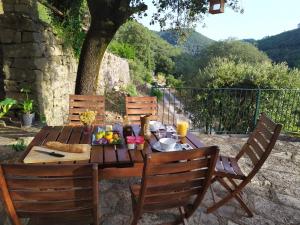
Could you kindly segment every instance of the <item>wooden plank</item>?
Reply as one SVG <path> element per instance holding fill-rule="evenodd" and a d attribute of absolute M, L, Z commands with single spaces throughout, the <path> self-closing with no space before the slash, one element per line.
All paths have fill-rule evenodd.
<path fill-rule="evenodd" d="M 276 128 L 276 123 L 275 123 L 265 115 L 263 114 L 260 119 L 265 126 L 269 131 L 273 133 Z"/>
<path fill-rule="evenodd" d="M 70 108 L 69 111 L 70 114 L 80 114 L 87 111 L 87 109 L 83 108 Z M 105 107 L 103 107 L 99 106 L 98 108 L 97 106 L 97 110 L 100 112 L 105 111 Z"/>
<path fill-rule="evenodd" d="M 113 146 L 104 146 L 104 165 L 112 165 L 112 164 L 116 166 L 117 166 L 117 159 L 116 152 Z"/>
<path fill-rule="evenodd" d="M 105 102 L 105 98 L 104 96 L 96 95 L 71 95 L 69 96 L 70 100 L 70 101 L 79 100 L 94 101 L 98 101 L 96 102 L 100 101 Z"/>
<path fill-rule="evenodd" d="M 201 169 L 207 169 L 209 165 L 209 160 L 205 159 L 201 160 L 195 160 L 183 162 L 170 163 L 166 164 L 157 165 L 149 166 L 149 171 L 148 169 L 149 175 L 167 174 L 174 173 L 186 172 L 187 171 Z"/>
<path fill-rule="evenodd" d="M 146 107 L 145 106 L 145 104 L 143 103 L 139 103 L 133 102 L 135 103 L 129 103 L 127 104 L 128 108 L 133 109 L 137 109 Z M 148 108 L 152 108 L 157 109 L 158 107 L 157 103 L 155 103 L 149 102 L 151 103 L 147 103 Z"/>
<path fill-rule="evenodd" d="M 72 127 L 68 126 L 64 126 L 60 133 L 59 138 L 58 136 L 57 141 L 61 142 L 62 143 L 67 143 L 69 139 L 72 132 Z"/>
<path fill-rule="evenodd" d="M 269 144 L 269 141 L 265 139 L 265 138 L 260 132 L 256 132 L 254 136 L 253 136 L 260 144 L 261 145 L 262 145 L 265 150 L 268 146 Z"/>
<path fill-rule="evenodd" d="M 81 189 L 67 190 L 58 190 L 44 191 L 36 192 L 38 191 L 17 190 L 11 190 L 10 192 L 11 198 L 15 201 L 54 201 L 58 199 L 62 201 L 67 200 L 75 200 L 73 199 L 82 200 L 86 200 L 90 199 L 93 195 L 92 188 L 79 188 Z"/>
<path fill-rule="evenodd" d="M 72 133 L 69 139 L 68 144 L 79 144 L 80 142 L 83 131 L 83 127 L 79 126 L 81 127 L 74 127 L 73 126 Z"/>
<path fill-rule="evenodd" d="M 138 109 L 127 109 L 127 114 L 130 115 L 135 115 L 148 114 L 155 115 L 157 114 L 156 109 L 152 109 L 147 107 L 148 108 Z"/>
<path fill-rule="evenodd" d="M 248 140 L 248 144 L 252 147 L 260 159 L 262 157 L 264 153 L 264 149 L 255 141 L 256 140 L 252 138 Z"/>
<path fill-rule="evenodd" d="M 135 125 L 136 124 L 140 125 L 140 115 L 133 115 L 125 114 L 127 115 L 130 122 Z M 156 120 L 158 119 L 158 115 L 151 115 L 150 118 L 150 120 Z"/>
<path fill-rule="evenodd" d="M 197 148 L 205 147 L 205 144 L 199 140 L 200 139 L 193 134 L 189 132 L 187 134 L 187 139 Z"/>
<path fill-rule="evenodd" d="M 20 189 L 24 190 L 29 189 L 36 189 L 37 187 L 42 188 L 49 188 L 47 189 L 56 188 L 70 188 L 74 187 L 75 184 L 77 188 L 78 187 L 91 187 L 92 185 L 92 181 L 90 176 L 88 177 L 80 177 L 76 178 L 74 177 L 70 178 L 66 177 L 62 178 L 36 178 L 34 179 L 26 177 L 27 178 L 16 178 L 14 179 L 8 178 L 7 181 L 8 188 L 13 190 Z"/>
<path fill-rule="evenodd" d="M 164 185 L 168 185 L 178 183 L 180 180 L 180 182 L 189 181 L 189 180 L 202 178 L 206 176 L 207 176 L 207 174 L 208 170 L 201 170 L 197 171 L 194 171 L 176 174 L 169 175 L 151 176 L 147 177 L 147 184 L 151 186 Z"/>
<path fill-rule="evenodd" d="M 38 217 L 36 216 L 43 217 L 50 217 L 48 216 L 60 218 L 65 217 L 65 218 L 73 215 L 74 216 L 80 217 L 83 216 L 91 215 L 92 211 L 92 209 L 75 209 L 77 210 L 61 211 L 60 211 L 42 212 L 19 210 L 17 212 L 20 217 Z M 56 220 L 55 222 L 57 222 Z"/>
<path fill-rule="evenodd" d="M 195 187 L 197 188 L 189 189 L 182 191 L 167 193 L 163 193 L 151 196 L 147 195 L 146 195 L 144 200 L 145 204 L 161 202 L 167 202 L 179 199 L 191 197 L 191 196 L 199 194 L 199 192 L 201 192 L 203 188 L 204 187 Z"/>
<path fill-rule="evenodd" d="M 90 110 L 95 109 L 99 109 L 100 106 L 103 110 L 104 103 L 102 102 L 98 102 L 82 101 L 74 101 L 70 103 L 70 107 L 72 108 L 77 107 L 82 107 L 86 109 L 86 110 L 88 109 Z"/>
<path fill-rule="evenodd" d="M 197 187 L 203 187 L 203 186 L 205 179 L 198 179 L 196 180 L 188 181 L 180 183 L 181 182 L 174 184 L 170 185 L 156 186 L 150 186 L 146 188 L 146 195 L 151 195 L 165 193 L 175 192 L 189 189 Z M 139 195 L 140 187 L 142 186 L 138 185 L 133 185 L 129 188 L 137 195 Z"/>
<path fill-rule="evenodd" d="M 91 157 L 91 163 L 96 163 L 100 165 L 98 166 L 103 166 L 104 162 L 104 155 L 103 146 L 92 146 Z"/>
<path fill-rule="evenodd" d="M 256 155 L 254 153 L 250 145 L 248 143 L 246 148 L 245 151 L 245 152 L 248 156 L 252 162 L 254 166 L 258 163 L 258 159 Z"/>
<path fill-rule="evenodd" d="M 204 158 L 209 154 L 211 153 L 213 149 L 217 149 L 217 146 L 213 146 L 209 147 L 205 147 L 197 149 L 189 150 L 189 154 L 185 154 L 188 152 L 184 151 L 175 151 L 167 154 L 163 152 L 161 153 L 155 153 L 151 159 L 151 162 L 156 163 L 165 163 L 174 161 L 185 160 L 190 160 Z"/>
<path fill-rule="evenodd" d="M 16 210 L 41 212 L 50 211 L 65 211 L 69 210 L 88 209 L 92 209 L 92 198 L 86 200 L 70 201 L 52 201 L 42 202 L 38 201 L 34 202 L 20 201 L 15 201 L 14 204 Z"/>
<path fill-rule="evenodd" d="M 257 132 L 260 132 L 265 138 L 265 139 L 269 141 L 269 139 L 270 141 L 273 135 L 262 123 L 259 123 L 256 129 L 257 129 Z"/>
<path fill-rule="evenodd" d="M 50 130 L 48 135 L 45 139 L 43 143 L 44 144 L 48 142 L 49 141 L 56 141 L 59 136 L 62 129 L 62 127 L 60 126 L 54 126 L 56 127 L 52 127 Z"/>
<path fill-rule="evenodd" d="M 234 158 L 229 158 L 231 164 L 234 171 L 236 175 L 239 175 L 245 177 L 238 164 L 237 163 L 236 159 Z"/>
<path fill-rule="evenodd" d="M 155 97 L 150 96 L 146 96 L 142 97 L 143 96 L 136 97 L 132 97 L 126 96 L 126 102 L 157 102 L 157 98 Z"/>
<path fill-rule="evenodd" d="M 138 150 L 129 150 L 129 154 L 132 162 L 135 163 L 143 163 L 144 161 L 143 152 Z"/>
<path fill-rule="evenodd" d="M 137 177 L 141 178 L 144 164 L 142 163 L 135 163 L 134 166 L 130 167 L 120 168 L 106 168 L 99 170 L 99 178 L 102 179 L 119 179 L 129 177 Z"/>
<path fill-rule="evenodd" d="M 232 174 L 236 174 L 235 173 L 233 170 L 233 168 L 232 168 L 228 159 L 228 158 L 229 157 L 221 156 L 220 157 L 222 161 L 223 166 L 225 170 L 226 171 Z"/>
<path fill-rule="evenodd" d="M 128 150 L 124 148 L 119 148 L 118 146 L 117 151 L 117 156 L 118 162 L 119 164 L 123 164 L 134 163 L 131 160 L 130 155 L 128 154 L 130 154 Z"/>
<path fill-rule="evenodd" d="M 53 177 L 53 176 L 57 177 L 72 176 L 84 176 L 91 173 L 91 169 L 92 170 L 90 165 L 62 165 L 58 166 L 57 164 L 46 165 L 34 164 L 30 165 L 24 164 L 5 164 L 7 165 L 3 165 L 3 170 L 5 171 L 5 175 L 8 176 L 28 176 L 32 177 L 43 176 Z"/>

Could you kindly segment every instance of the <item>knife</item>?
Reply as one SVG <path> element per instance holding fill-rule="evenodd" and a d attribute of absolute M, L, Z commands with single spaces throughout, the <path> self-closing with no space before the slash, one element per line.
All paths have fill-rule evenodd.
<path fill-rule="evenodd" d="M 37 152 L 45 154 L 56 157 L 64 157 L 65 155 L 53 152 L 49 152 L 40 150 L 34 150 Z"/>

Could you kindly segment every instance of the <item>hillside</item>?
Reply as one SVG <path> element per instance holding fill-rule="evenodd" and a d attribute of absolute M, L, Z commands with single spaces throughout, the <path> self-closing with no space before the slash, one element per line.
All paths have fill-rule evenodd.
<path fill-rule="evenodd" d="M 173 45 L 181 48 L 187 53 L 194 55 L 199 54 L 201 51 L 214 42 L 213 40 L 201 34 L 194 30 L 188 30 L 186 34 L 187 36 L 183 38 L 179 36 L 177 32 L 173 30 L 168 30 L 166 31 L 162 31 L 158 32 L 161 38 L 162 38 L 168 42 Z"/>
<path fill-rule="evenodd" d="M 267 54 L 273 61 L 277 62 L 281 62 L 286 61 L 290 67 L 295 67 L 300 68 L 300 29 L 295 29 L 293 30 L 281 33 L 280 34 L 264 38 L 255 42 L 254 42 L 260 50 L 261 50 L 267 53 Z"/>

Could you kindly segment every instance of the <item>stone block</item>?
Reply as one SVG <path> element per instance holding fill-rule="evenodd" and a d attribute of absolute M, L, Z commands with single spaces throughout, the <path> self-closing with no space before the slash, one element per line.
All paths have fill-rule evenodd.
<path fill-rule="evenodd" d="M 37 32 L 22 32 L 22 42 L 43 42 L 44 40 L 44 38 L 41 33 Z"/>
<path fill-rule="evenodd" d="M 35 78 L 38 72 L 30 69 L 24 69 L 10 68 L 8 73 L 6 75 L 7 79 L 13 80 L 20 81 L 32 82 L 35 81 Z"/>
<path fill-rule="evenodd" d="M 51 60 L 50 62 L 48 58 L 44 58 L 44 57 L 42 58 L 35 58 L 33 64 L 34 62 L 35 68 L 36 68 L 40 70 L 46 71 L 44 70 L 47 68 L 48 64 L 51 64 Z"/>
<path fill-rule="evenodd" d="M 0 42 L 5 44 L 6 43 L 20 43 L 21 41 L 21 32 L 11 29 L 2 29 L 0 33 Z"/>
<path fill-rule="evenodd" d="M 20 43 L 22 44 L 4 45 L 3 48 L 3 53 L 4 57 L 40 57 L 43 55 L 44 51 L 44 46 L 36 43 Z"/>
<path fill-rule="evenodd" d="M 20 69 L 35 69 L 36 67 L 34 63 L 34 58 L 15 58 L 11 66 L 12 67 Z"/>
<path fill-rule="evenodd" d="M 57 46 L 53 45 L 54 46 L 46 46 L 45 55 L 49 57 L 50 56 L 59 56 L 64 55 L 62 48 L 62 46 L 61 45 Z"/>

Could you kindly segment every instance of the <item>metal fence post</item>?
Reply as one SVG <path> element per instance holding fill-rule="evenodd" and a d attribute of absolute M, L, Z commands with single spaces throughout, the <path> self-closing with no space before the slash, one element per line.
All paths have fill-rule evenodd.
<path fill-rule="evenodd" d="M 254 122 L 253 120 L 254 127 L 256 126 L 260 111 L 260 107 L 261 95 L 261 89 L 257 89 L 256 92 L 256 104 L 255 109 Z"/>

